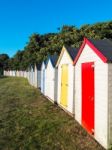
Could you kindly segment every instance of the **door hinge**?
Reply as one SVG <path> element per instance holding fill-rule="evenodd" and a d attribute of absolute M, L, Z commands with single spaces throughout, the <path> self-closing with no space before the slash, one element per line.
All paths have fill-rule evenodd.
<path fill-rule="evenodd" d="M 92 135 L 94 135 L 94 129 L 92 129 Z"/>

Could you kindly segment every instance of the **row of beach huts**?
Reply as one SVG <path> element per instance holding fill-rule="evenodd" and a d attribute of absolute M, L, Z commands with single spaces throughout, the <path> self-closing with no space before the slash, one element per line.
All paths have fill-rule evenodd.
<path fill-rule="evenodd" d="M 103 147 L 107 149 L 112 146 L 112 41 L 108 39 L 96 40 L 84 38 L 84 41 L 79 49 L 63 46 L 58 57 L 57 54 L 49 55 L 47 59 L 43 61 L 41 65 L 30 66 L 27 71 L 4 71 L 4 76 L 14 76 L 23 77 L 27 78 L 30 84 L 40 89 L 41 91 L 48 99 L 57 104 L 63 109 L 71 115 L 75 117 L 79 124 L 83 126 L 87 132 L 97 140 Z"/>

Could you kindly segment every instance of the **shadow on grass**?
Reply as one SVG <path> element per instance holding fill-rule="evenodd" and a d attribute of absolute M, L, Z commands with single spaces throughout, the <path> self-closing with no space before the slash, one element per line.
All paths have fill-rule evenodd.
<path fill-rule="evenodd" d="M 8 78 L 8 76 L 4 76 L 2 75 L 1 74 L 0 79 Z"/>

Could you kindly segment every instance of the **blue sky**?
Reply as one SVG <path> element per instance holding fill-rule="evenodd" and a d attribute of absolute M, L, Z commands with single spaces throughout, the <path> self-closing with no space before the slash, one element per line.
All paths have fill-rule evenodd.
<path fill-rule="evenodd" d="M 66 24 L 67 25 L 75 25 L 79 27 L 84 24 L 92 24 L 92 23 L 108 21 L 112 20 L 112 9 L 111 11 L 112 1 L 110 0 L 0 0 L 0 53 L 6 53 L 12 56 L 16 53 L 17 50 L 22 50 L 28 41 L 29 36 L 33 33 L 38 33 L 42 34 L 50 32 L 57 32 L 57 28 L 62 26 Z"/>

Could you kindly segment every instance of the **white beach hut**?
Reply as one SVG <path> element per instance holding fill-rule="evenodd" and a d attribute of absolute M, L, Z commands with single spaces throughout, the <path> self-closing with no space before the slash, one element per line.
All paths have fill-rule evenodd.
<path fill-rule="evenodd" d="M 34 85 L 34 66 L 32 64 L 30 67 L 30 83 L 33 87 Z"/>
<path fill-rule="evenodd" d="M 87 131 L 90 134 L 103 146 L 107 149 L 111 147 L 112 145 L 112 41 L 108 40 L 109 39 L 99 40 L 89 40 L 85 38 L 76 58 L 74 61 L 75 69 L 75 118 Z"/>
<path fill-rule="evenodd" d="M 41 67 L 41 91 L 45 96 L 45 77 L 46 65 L 46 61 L 43 61 Z"/>
<path fill-rule="evenodd" d="M 27 77 L 30 84 L 31 84 L 31 66 L 29 66 L 28 69 L 28 77 Z"/>
<path fill-rule="evenodd" d="M 42 87 L 41 86 L 41 64 L 35 64 L 34 71 L 34 76 L 35 80 L 34 78 L 35 81 L 34 86 L 38 88 Z"/>
<path fill-rule="evenodd" d="M 60 106 L 61 107 L 71 115 L 75 114 L 74 113 L 74 97 L 73 93 L 74 85 L 73 83 L 74 79 L 74 70 L 73 61 L 76 56 L 78 52 L 79 51 L 75 48 L 72 48 L 63 46 L 62 50 L 57 62 L 56 67 L 58 67 L 58 96 L 57 101 Z"/>
<path fill-rule="evenodd" d="M 46 76 L 45 85 L 45 95 L 51 100 L 56 103 L 57 99 L 57 92 L 58 86 L 57 88 L 58 76 L 58 71 L 56 67 L 55 66 L 57 62 L 58 57 L 57 54 L 53 54 L 55 55 L 49 55 L 47 60 L 46 67 L 46 73 L 45 78 Z"/>

